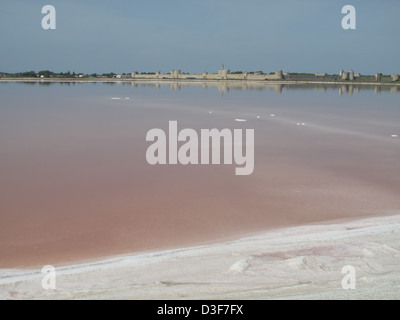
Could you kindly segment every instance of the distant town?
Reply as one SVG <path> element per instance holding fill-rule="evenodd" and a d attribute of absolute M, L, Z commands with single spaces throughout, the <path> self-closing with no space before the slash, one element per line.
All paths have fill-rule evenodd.
<path fill-rule="evenodd" d="M 47 70 L 37 72 L 33 71 L 14 73 L 10 73 L 0 72 L 0 79 L 11 79 L 15 78 L 20 79 L 63 79 L 67 80 L 72 79 L 90 80 L 99 79 L 119 79 L 142 80 L 200 80 L 204 81 L 209 80 L 238 80 L 261 81 L 306 81 L 329 82 L 341 82 L 346 81 L 384 83 L 390 83 L 399 82 L 399 74 L 384 75 L 380 72 L 373 75 L 363 75 L 352 70 L 346 71 L 340 70 L 338 74 L 318 73 L 291 73 L 280 70 L 268 73 L 262 71 L 250 72 L 236 71 L 232 72 L 223 66 L 217 73 L 204 72 L 201 74 L 192 74 L 183 72 L 180 70 L 172 70 L 168 73 L 154 72 L 138 72 L 134 71 L 129 73 L 107 73 L 99 74 L 95 73 L 91 74 L 79 73 L 72 72 L 58 73 Z"/>

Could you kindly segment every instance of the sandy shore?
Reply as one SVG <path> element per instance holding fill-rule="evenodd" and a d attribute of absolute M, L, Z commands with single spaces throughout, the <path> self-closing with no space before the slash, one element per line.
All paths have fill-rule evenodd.
<path fill-rule="evenodd" d="M 0 270 L 0 299 L 375 299 L 400 299 L 400 215 L 371 218 L 333 224 L 301 226 L 279 229 L 255 236 L 213 245 L 150 253 L 139 255 L 117 257 L 92 263 L 80 264 L 57 268 L 56 290 L 44 291 L 41 286 L 43 276 L 40 270 Z M 341 271 L 345 265 L 354 265 L 356 272 L 356 290 L 344 290 L 341 285 L 344 275 Z"/>

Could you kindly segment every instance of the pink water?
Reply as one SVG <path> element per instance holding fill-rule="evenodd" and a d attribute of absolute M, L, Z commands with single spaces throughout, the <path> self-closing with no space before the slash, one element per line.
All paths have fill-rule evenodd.
<path fill-rule="evenodd" d="M 51 264 L 56 265 L 84 259 L 95 259 L 106 256 L 208 243 L 277 227 L 359 217 L 400 213 L 400 139 L 391 136 L 400 133 L 399 92 L 362 90 L 357 94 L 340 96 L 336 87 L 323 92 L 311 89 L 285 90 L 280 94 L 267 87 L 230 88 L 226 85 L 218 89 L 211 86 L 157 86 L 121 84 L 53 84 L 49 86 L 15 83 L 0 83 L 0 268 Z M 150 143 L 145 141 L 146 132 L 153 128 L 168 129 L 168 120 L 177 120 L 179 128 L 255 129 L 255 170 L 251 176 L 234 176 L 235 165 L 175 165 L 149 166 L 144 155 Z M 237 117 L 248 122 L 234 122 Z"/>

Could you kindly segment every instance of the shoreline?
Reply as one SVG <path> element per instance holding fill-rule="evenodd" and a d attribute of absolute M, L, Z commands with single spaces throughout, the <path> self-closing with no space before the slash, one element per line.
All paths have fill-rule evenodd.
<path fill-rule="evenodd" d="M 84 83 L 104 83 L 111 82 L 115 83 L 124 82 L 143 82 L 158 83 L 158 82 L 167 84 L 170 83 L 222 83 L 249 84 L 263 84 L 267 85 L 288 84 L 316 84 L 339 85 L 359 85 L 400 86 L 400 82 L 377 82 L 355 81 L 324 81 L 292 80 L 263 80 L 265 81 L 257 80 L 232 80 L 234 79 L 220 80 L 194 79 L 135 79 L 131 78 L 127 79 L 107 78 L 55 78 L 44 78 L 40 79 L 30 78 L 0 78 L 0 82 L 6 83 L 7 82 L 23 82 L 54 83 L 64 83 L 62 82 L 71 83 L 75 82 Z"/>
<path fill-rule="evenodd" d="M 45 291 L 41 288 L 42 273 L 40 269 L 0 269 L 0 299 L 216 299 L 256 299 L 303 298 L 307 299 L 374 298 L 400 298 L 400 214 L 390 216 L 365 218 L 328 224 L 324 223 L 273 229 L 259 234 L 219 243 L 138 254 L 118 256 L 56 268 L 57 276 L 57 290 Z M 342 277 L 341 268 L 346 265 L 353 265 L 357 272 L 357 290 L 342 290 L 341 285 Z"/>
<path fill-rule="evenodd" d="M 334 218 L 323 220 L 318 220 L 299 223 L 291 223 L 275 225 L 262 229 L 253 229 L 234 234 L 224 234 L 201 240 L 188 240 L 179 244 L 168 244 L 147 248 L 141 248 L 132 251 L 122 250 L 117 248 L 104 254 L 78 254 L 73 257 L 67 256 L 60 257 L 51 255 L 51 259 L 48 257 L 41 263 L 36 262 L 8 267 L 9 266 L 0 266 L 0 280 L 2 270 L 18 270 L 22 272 L 41 269 L 46 263 L 62 269 L 77 266 L 96 264 L 103 261 L 107 261 L 117 259 L 121 257 L 138 257 L 151 255 L 160 253 L 161 254 L 169 252 L 184 251 L 196 248 L 206 248 L 209 246 L 213 246 L 237 241 L 239 239 L 246 239 L 273 232 L 278 232 L 281 230 L 285 230 L 297 228 L 321 226 L 329 226 L 355 222 L 361 220 L 370 219 L 376 217 L 385 217 L 388 215 L 380 216 L 376 216 L 372 214 L 358 217 Z"/>

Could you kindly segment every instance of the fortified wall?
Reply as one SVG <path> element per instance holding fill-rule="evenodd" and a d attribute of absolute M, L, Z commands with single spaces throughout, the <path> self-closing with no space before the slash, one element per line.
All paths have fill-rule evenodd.
<path fill-rule="evenodd" d="M 399 81 L 399 74 L 393 74 L 390 76 L 385 76 L 379 73 L 372 76 L 362 75 L 351 70 L 347 72 L 342 70 L 341 69 L 338 75 L 330 75 L 326 73 L 305 74 L 289 73 L 283 73 L 281 69 L 271 74 L 265 74 L 260 72 L 256 73 L 241 72 L 231 73 L 230 70 L 223 67 L 216 73 L 203 72 L 202 74 L 192 74 L 184 73 L 180 70 L 173 70 L 169 73 L 165 74 L 158 72 L 150 74 L 140 74 L 137 72 L 132 72 L 131 77 L 132 79 L 143 80 L 205 80 L 241 80 L 264 81 L 268 80 L 275 81 L 314 81 L 341 82 L 345 81 L 372 82 L 394 82 Z"/>
<path fill-rule="evenodd" d="M 356 73 L 352 70 L 348 71 L 340 70 L 339 75 L 330 75 L 326 73 L 306 74 L 296 74 L 284 73 L 284 80 L 295 81 L 328 81 L 334 82 L 338 81 L 343 82 L 349 82 L 353 81 L 360 82 L 394 82 L 399 81 L 399 75 L 397 74 L 387 75 L 385 76 L 380 73 L 376 73 L 375 75 L 361 75 L 360 73 Z"/>
<path fill-rule="evenodd" d="M 210 73 L 204 72 L 201 74 L 192 74 L 182 73 L 181 70 L 171 70 L 171 72 L 167 74 L 162 74 L 159 72 L 152 74 L 140 74 L 136 72 L 132 72 L 132 78 L 141 80 L 146 79 L 152 79 L 156 80 L 169 79 L 195 80 L 258 80 L 262 81 L 269 80 L 284 80 L 283 73 L 281 70 L 275 72 L 274 74 L 250 73 L 245 72 L 241 73 L 231 73 L 229 69 L 222 69 L 215 73 Z"/>

